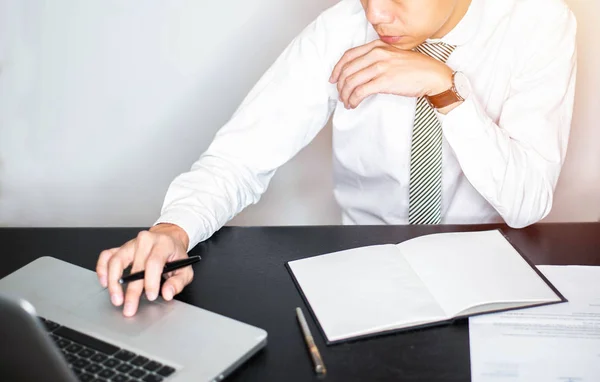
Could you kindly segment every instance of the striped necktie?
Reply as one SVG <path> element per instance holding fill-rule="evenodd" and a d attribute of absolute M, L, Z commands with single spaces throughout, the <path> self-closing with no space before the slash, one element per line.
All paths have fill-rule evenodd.
<path fill-rule="evenodd" d="M 420 97 L 417 101 L 411 146 L 409 193 L 409 224 L 439 224 L 441 220 L 442 164 L 442 129 L 433 109 L 424 97 Z M 419 52 L 445 63 L 455 48 L 442 42 L 436 43 L 423 43 L 414 49 Z"/>

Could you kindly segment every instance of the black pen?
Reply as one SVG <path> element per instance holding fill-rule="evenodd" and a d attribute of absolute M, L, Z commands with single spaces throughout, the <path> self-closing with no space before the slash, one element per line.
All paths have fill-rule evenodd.
<path fill-rule="evenodd" d="M 178 260 L 171 262 L 167 262 L 164 267 L 162 274 L 165 274 L 173 271 L 193 264 L 199 261 L 202 258 L 199 256 L 192 256 L 187 258 Z M 141 271 L 134 273 L 130 274 L 119 279 L 119 283 L 123 284 L 134 281 L 144 279 L 145 275 L 145 271 Z"/>

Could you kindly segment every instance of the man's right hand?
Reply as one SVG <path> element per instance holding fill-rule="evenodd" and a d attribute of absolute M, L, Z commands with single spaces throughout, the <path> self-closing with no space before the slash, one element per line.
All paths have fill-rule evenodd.
<path fill-rule="evenodd" d="M 158 297 L 162 273 L 165 263 L 187 257 L 189 238 L 183 229 L 173 224 L 159 224 L 146 231 L 140 232 L 136 238 L 129 241 L 120 247 L 104 250 L 99 257 L 96 270 L 101 285 L 109 290 L 111 302 L 116 306 L 121 306 L 124 302 L 123 315 L 132 317 L 137 311 L 141 294 L 144 289 L 148 300 L 153 301 Z M 163 298 L 168 301 L 193 280 L 193 268 L 189 266 L 166 275 L 167 279 L 160 290 Z M 118 282 L 128 265 L 132 265 L 131 273 L 145 270 L 145 280 L 134 281 L 127 284 L 126 292 L 124 297 L 122 286 Z"/>

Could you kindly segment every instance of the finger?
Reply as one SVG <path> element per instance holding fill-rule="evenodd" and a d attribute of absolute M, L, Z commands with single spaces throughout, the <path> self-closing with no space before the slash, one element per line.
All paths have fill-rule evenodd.
<path fill-rule="evenodd" d="M 133 261 L 134 255 L 134 247 L 131 241 L 124 245 L 117 251 L 111 257 L 108 262 L 108 288 L 112 303 L 116 306 L 120 306 L 123 302 L 123 293 L 121 285 L 119 281 L 124 269 Z"/>
<path fill-rule="evenodd" d="M 187 285 L 192 281 L 193 277 L 193 270 L 191 266 L 189 266 L 184 268 L 177 270 L 174 275 L 166 280 L 162 288 L 162 295 L 165 300 L 168 301 L 172 300 L 174 296 L 182 291 L 186 285 Z"/>
<path fill-rule="evenodd" d="M 370 43 L 351 49 L 345 52 L 342 57 L 335 66 L 332 73 L 330 78 L 330 82 L 333 83 L 337 82 L 342 69 L 347 62 L 352 61 L 359 57 L 364 55 L 370 51 L 375 47 L 386 45 L 380 40 L 375 40 Z"/>
<path fill-rule="evenodd" d="M 348 101 L 350 108 L 355 108 L 366 98 L 371 95 L 376 94 L 382 93 L 384 94 L 388 93 L 385 77 L 384 76 L 380 76 L 375 78 L 369 82 L 363 84 L 356 87 L 353 92 L 350 96 Z"/>
<path fill-rule="evenodd" d="M 118 248 L 113 248 L 106 250 L 102 251 L 99 256 L 96 267 L 96 271 L 99 281 L 103 288 L 107 288 L 108 284 L 108 262 L 111 257 L 120 249 Z"/>
<path fill-rule="evenodd" d="M 141 231 L 138 235 L 135 241 L 135 250 L 131 272 L 133 273 L 143 271 L 149 255 L 152 250 L 154 242 L 153 236 L 154 235 L 147 231 Z M 128 283 L 126 290 L 123 314 L 128 317 L 133 316 L 136 312 L 139 305 L 139 300 L 143 290 L 144 286 L 143 280 L 139 280 Z"/>
<path fill-rule="evenodd" d="M 169 278 L 174 276 L 174 271 L 170 271 L 172 272 L 169 272 L 163 275 L 163 277 L 165 280 Z"/>
<path fill-rule="evenodd" d="M 348 78 L 346 82 L 345 86 L 340 93 L 340 99 L 344 104 L 346 108 L 351 108 L 350 99 L 356 88 L 371 81 L 382 73 L 381 63 L 376 63 L 356 73 Z"/>
<path fill-rule="evenodd" d="M 347 62 L 342 69 L 337 82 L 337 88 L 340 93 L 343 88 L 348 77 L 349 77 L 364 69 L 369 67 L 377 62 L 382 61 L 385 57 L 385 50 L 381 48 L 376 47 L 364 55 L 359 57 L 354 60 Z"/>
<path fill-rule="evenodd" d="M 160 286 L 161 276 L 168 258 L 170 258 L 175 251 L 175 247 L 171 241 L 162 239 L 158 239 L 161 240 L 155 244 L 146 262 L 145 267 L 144 289 L 148 300 L 153 301 L 157 298 L 160 290 Z"/>

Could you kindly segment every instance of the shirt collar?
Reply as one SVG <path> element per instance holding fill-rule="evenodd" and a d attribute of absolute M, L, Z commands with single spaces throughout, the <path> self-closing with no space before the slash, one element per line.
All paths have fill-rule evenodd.
<path fill-rule="evenodd" d="M 477 33 L 483 14 L 483 0 L 472 0 L 466 14 L 456 26 L 447 34 L 443 37 L 438 39 L 428 39 L 427 42 L 430 43 L 443 42 L 450 45 L 459 46 L 468 42 Z"/>

